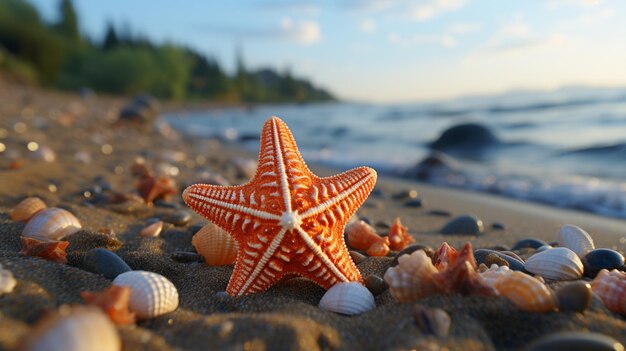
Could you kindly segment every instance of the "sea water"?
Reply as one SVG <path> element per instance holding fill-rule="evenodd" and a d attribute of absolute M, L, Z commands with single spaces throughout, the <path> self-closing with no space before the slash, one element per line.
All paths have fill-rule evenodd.
<path fill-rule="evenodd" d="M 549 92 L 520 91 L 490 96 L 467 97 L 444 101 L 403 104 L 375 104 L 348 102 L 313 104 L 263 105 L 250 108 L 231 108 L 166 116 L 167 120 L 180 131 L 202 137 L 213 137 L 240 144 L 251 150 L 258 150 L 258 138 L 263 123 L 270 116 L 278 116 L 288 124 L 306 161 L 344 168 L 367 164 L 383 174 L 412 177 L 416 165 L 432 152 L 430 144 L 448 128 L 465 123 L 477 123 L 489 129 L 499 138 L 499 143 L 471 152 L 447 152 L 447 158 L 453 166 L 430 173 L 420 180 L 436 184 L 483 192 L 597 213 L 602 215 L 626 218 L 626 88 L 568 88 Z"/>

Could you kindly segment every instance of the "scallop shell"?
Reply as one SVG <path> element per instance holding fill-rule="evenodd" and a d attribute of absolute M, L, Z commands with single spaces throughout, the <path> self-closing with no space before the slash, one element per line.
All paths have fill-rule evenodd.
<path fill-rule="evenodd" d="M 344 282 L 333 285 L 323 296 L 319 303 L 319 307 L 324 310 L 330 311 L 347 315 L 354 315 L 363 313 L 373 309 L 376 307 L 374 297 L 369 290 L 358 282 Z"/>
<path fill-rule="evenodd" d="M 626 273 L 616 269 L 609 271 L 602 269 L 591 283 L 593 292 L 598 295 L 606 307 L 611 311 L 619 314 L 626 315 Z"/>
<path fill-rule="evenodd" d="M 523 273 L 516 271 L 510 271 L 509 273 L 500 275 L 493 286 L 499 291 L 500 295 L 505 297 L 515 304 L 519 308 L 525 311 L 534 312 L 547 312 L 556 310 L 556 303 L 552 293 L 547 286 L 535 278 Z"/>
<path fill-rule="evenodd" d="M 156 222 L 151 224 L 147 226 L 141 230 L 140 235 L 142 237 L 158 237 L 161 232 L 163 227 L 163 223 L 162 221 L 158 221 Z"/>
<path fill-rule="evenodd" d="M 80 230 L 82 227 L 79 221 L 72 213 L 60 208 L 48 208 L 38 213 L 33 217 L 29 221 L 23 230 L 22 235 L 40 240 L 53 240 L 57 241 Z"/>
<path fill-rule="evenodd" d="M 432 278 L 438 271 L 432 263 L 430 259 L 423 250 L 418 250 L 408 255 L 402 255 L 398 260 L 398 265 L 390 268 L 385 272 L 384 277 L 385 282 L 389 285 L 389 289 L 392 296 L 397 302 L 411 302 L 434 293 L 439 292 L 439 288 L 434 283 Z"/>
<path fill-rule="evenodd" d="M 12 292 L 17 283 L 17 282 L 13 275 L 11 271 L 3 269 L 1 264 L 0 267 L 0 296 L 5 293 L 9 293 Z"/>
<path fill-rule="evenodd" d="M 365 222 L 361 220 L 348 224 L 345 229 L 347 235 L 348 245 L 352 248 L 366 251 L 367 254 L 371 256 L 386 256 L 389 252 L 389 238 L 379 236 L 373 228 Z"/>
<path fill-rule="evenodd" d="M 203 227 L 192 237 L 192 244 L 198 253 L 204 257 L 206 263 L 211 266 L 227 265 L 232 263 L 237 259 L 238 246 L 237 241 L 234 240 L 230 234 L 211 222 L 210 223 Z"/>
<path fill-rule="evenodd" d="M 546 250 L 535 254 L 528 259 L 525 265 L 525 269 L 530 272 L 551 280 L 573 280 L 582 277 L 584 268 L 582 263 L 578 256 L 570 249 L 563 247 L 559 247 Z"/>
<path fill-rule="evenodd" d="M 117 351 L 121 350 L 121 341 L 117 330 L 109 318 L 96 307 L 77 306 L 71 307 L 63 306 L 58 311 L 44 317 L 37 322 L 32 333 L 28 339 L 24 349 L 28 351 Z"/>
<path fill-rule="evenodd" d="M 556 240 L 559 246 L 568 248 L 576 253 L 581 258 L 591 251 L 595 249 L 594 243 L 592 237 L 585 231 L 579 227 L 574 225 L 563 225 L 557 233 Z"/>
<path fill-rule="evenodd" d="M 40 198 L 36 197 L 27 197 L 14 207 L 10 214 L 11 219 L 15 221 L 19 221 L 28 222 L 30 218 L 31 218 L 40 211 L 46 209 L 46 205 Z"/>
<path fill-rule="evenodd" d="M 138 318 L 143 319 L 153 318 L 174 311 L 178 306 L 179 301 L 178 292 L 173 283 L 163 276 L 156 273 L 144 271 L 131 271 L 120 274 L 114 279 L 113 284 L 120 286 L 129 286 L 132 291 L 130 299 L 130 307 L 131 311 L 135 312 Z"/>

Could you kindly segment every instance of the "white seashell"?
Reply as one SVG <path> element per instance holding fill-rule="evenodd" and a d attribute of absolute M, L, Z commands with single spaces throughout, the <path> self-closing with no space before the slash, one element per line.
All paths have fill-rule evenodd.
<path fill-rule="evenodd" d="M 178 306 L 179 301 L 178 292 L 173 283 L 163 276 L 156 273 L 144 271 L 129 271 L 119 275 L 114 279 L 113 284 L 120 286 L 129 286 L 132 291 L 129 306 L 131 311 L 136 313 L 137 317 L 141 319 L 153 318 L 174 311 Z"/>
<path fill-rule="evenodd" d="M 11 271 L 3 269 L 1 264 L 0 266 L 0 296 L 5 293 L 9 293 L 12 292 L 17 282 L 13 275 Z"/>
<path fill-rule="evenodd" d="M 570 249 L 563 247 L 559 247 L 546 250 L 535 254 L 528 259 L 525 265 L 525 269 L 532 273 L 551 280 L 573 280 L 582 277 L 584 268 L 582 263 L 578 256 Z"/>
<path fill-rule="evenodd" d="M 495 282 L 499 277 L 512 272 L 508 266 L 499 266 L 496 264 L 492 264 L 488 269 L 480 273 L 481 276 L 484 280 L 486 284 L 492 287 L 495 287 Z"/>
<path fill-rule="evenodd" d="M 592 237 L 585 231 L 579 227 L 574 225 L 563 225 L 557 233 L 556 240 L 559 246 L 568 248 L 576 253 L 581 258 L 591 251 L 595 249 L 594 243 Z"/>
<path fill-rule="evenodd" d="M 440 291 L 434 283 L 432 278 L 438 271 L 432 263 L 430 259 L 423 250 L 417 250 L 409 255 L 402 255 L 398 260 L 398 265 L 390 268 L 385 272 L 384 277 L 385 282 L 389 285 L 389 290 L 393 298 L 398 302 L 411 302 Z"/>
<path fill-rule="evenodd" d="M 155 237 L 159 236 L 161 232 L 163 227 L 163 221 L 159 221 L 154 223 L 147 226 L 140 231 L 140 236 L 143 237 Z"/>
<path fill-rule="evenodd" d="M 373 294 L 365 287 L 357 282 L 344 282 L 333 285 L 324 295 L 320 301 L 319 306 L 321 309 L 347 315 L 354 315 L 366 312 L 375 308 L 376 307 Z"/>
<path fill-rule="evenodd" d="M 63 306 L 56 312 L 43 318 L 37 322 L 32 333 L 27 340 L 25 350 L 30 351 L 117 351 L 121 350 L 121 341 L 116 328 L 106 315 L 99 308 L 88 306 L 77 306 L 73 307 Z"/>
<path fill-rule="evenodd" d="M 61 208 L 49 208 L 39 212 L 31 218 L 23 230 L 22 235 L 40 240 L 53 240 L 57 241 L 76 232 L 82 228 L 81 224 L 73 214 Z"/>

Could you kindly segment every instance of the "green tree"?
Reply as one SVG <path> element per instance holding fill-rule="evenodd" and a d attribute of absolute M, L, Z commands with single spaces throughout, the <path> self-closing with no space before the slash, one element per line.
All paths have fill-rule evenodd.
<path fill-rule="evenodd" d="M 65 37 L 72 41 L 76 41 L 80 40 L 80 35 L 78 23 L 78 18 L 71 0 L 61 0 L 59 6 L 60 16 L 60 20 L 56 27 L 59 33 Z"/>
<path fill-rule="evenodd" d="M 105 37 L 103 41 L 102 47 L 104 50 L 108 50 L 112 49 L 116 47 L 120 44 L 120 42 L 115 29 L 113 25 L 110 23 L 108 23 L 106 32 Z"/>

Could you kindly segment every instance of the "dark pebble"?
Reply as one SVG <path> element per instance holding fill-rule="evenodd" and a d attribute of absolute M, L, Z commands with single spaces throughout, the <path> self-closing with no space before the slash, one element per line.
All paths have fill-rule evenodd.
<path fill-rule="evenodd" d="M 505 250 L 498 250 L 501 254 L 506 255 L 515 259 L 521 262 L 525 262 L 524 261 L 520 256 L 515 253 L 511 251 Z"/>
<path fill-rule="evenodd" d="M 182 263 L 200 262 L 204 262 L 204 258 L 200 255 L 194 252 L 176 251 L 171 254 L 172 261 L 173 260 Z"/>
<path fill-rule="evenodd" d="M 187 233 L 195 234 L 196 233 L 208 223 L 198 223 L 192 225 L 187 228 Z"/>
<path fill-rule="evenodd" d="M 529 238 L 527 239 L 523 239 L 517 242 L 511 249 L 512 251 L 528 248 L 536 249 L 542 246 L 547 244 L 546 242 L 539 239 L 533 238 Z"/>
<path fill-rule="evenodd" d="M 349 253 L 351 257 L 355 264 L 358 264 L 367 258 L 368 257 L 356 251 L 350 250 Z"/>
<path fill-rule="evenodd" d="M 546 335 L 534 341 L 526 350 L 531 351 L 551 351 L 556 350 L 579 351 L 624 351 L 623 345 L 616 340 L 608 336 L 602 334 L 585 331 L 583 332 L 563 332 Z"/>
<path fill-rule="evenodd" d="M 557 289 L 555 293 L 558 300 L 559 307 L 559 311 L 564 312 L 584 312 L 589 306 L 592 299 L 592 291 L 591 286 L 588 282 L 581 280 L 573 282 L 567 283 Z"/>
<path fill-rule="evenodd" d="M 449 211 L 438 209 L 433 209 L 428 212 L 430 215 L 446 217 L 451 217 L 452 215 Z"/>
<path fill-rule="evenodd" d="M 154 206 L 166 208 L 180 209 L 180 205 L 178 203 L 167 201 L 160 199 L 158 199 L 153 202 Z"/>
<path fill-rule="evenodd" d="M 116 254 L 110 251 L 101 248 L 97 248 L 88 251 L 83 258 L 82 268 L 93 273 L 100 274 L 110 280 L 115 279 L 118 275 L 132 270 L 127 263 Z"/>
<path fill-rule="evenodd" d="M 489 249 L 497 251 L 506 251 L 510 249 L 507 246 L 503 245 L 494 245 L 486 248 Z"/>
<path fill-rule="evenodd" d="M 489 254 L 494 254 L 507 261 L 508 265 L 511 270 L 520 271 L 524 271 L 524 265 L 523 261 L 518 260 L 512 257 L 502 253 L 494 250 L 484 249 L 478 249 L 474 251 L 474 256 L 478 264 L 485 263 L 485 259 Z"/>
<path fill-rule="evenodd" d="M 400 191 L 392 195 L 392 199 L 402 200 L 405 199 L 413 199 L 417 198 L 418 194 L 417 190 L 412 189 L 408 189 L 410 190 L 406 190 Z"/>
<path fill-rule="evenodd" d="M 483 232 L 484 228 L 483 222 L 475 216 L 469 215 L 463 215 L 454 218 L 447 223 L 440 231 L 443 234 L 456 234 L 477 235 Z"/>
<path fill-rule="evenodd" d="M 364 280 L 365 285 L 370 292 L 375 296 L 377 296 L 389 288 L 387 284 L 381 277 L 374 275 L 368 275 Z"/>
<path fill-rule="evenodd" d="M 509 264 L 508 261 L 502 258 L 498 255 L 494 253 L 489 253 L 484 257 L 482 262 L 480 263 L 484 263 L 487 267 L 491 267 L 492 264 L 496 264 L 498 266 L 507 266 L 508 268 Z"/>
<path fill-rule="evenodd" d="M 596 249 L 586 254 L 581 260 L 584 266 L 584 275 L 591 278 L 595 277 L 601 269 L 605 269 L 609 270 L 615 269 L 624 265 L 624 258 L 622 254 L 616 251 L 609 249 L 604 249 Z"/>
<path fill-rule="evenodd" d="M 416 208 L 420 208 L 425 206 L 425 202 L 422 199 L 416 198 L 405 202 L 404 205 L 406 207 Z"/>
<path fill-rule="evenodd" d="M 379 198 L 385 198 L 386 196 L 385 192 L 382 190 L 378 188 L 374 188 L 370 194 L 371 196 Z"/>
<path fill-rule="evenodd" d="M 376 226 L 380 228 L 384 228 L 386 229 L 390 228 L 391 225 L 388 223 L 384 221 L 378 221 L 377 223 L 376 221 Z"/>
<path fill-rule="evenodd" d="M 421 305 L 416 305 L 413 310 L 414 318 L 417 326 L 425 335 L 432 335 L 444 338 L 448 336 L 451 323 L 451 319 L 447 312 L 439 308 L 432 308 Z"/>
<path fill-rule="evenodd" d="M 425 245 L 418 244 L 414 244 L 408 246 L 402 250 L 397 253 L 399 254 L 396 255 L 391 263 L 391 267 L 397 266 L 399 257 L 406 254 L 410 254 L 418 250 L 423 250 L 430 258 L 434 254 L 434 250 L 430 247 Z"/>
<path fill-rule="evenodd" d="M 505 230 L 506 228 L 505 224 L 504 224 L 500 222 L 494 222 L 491 227 L 495 230 Z"/>
<path fill-rule="evenodd" d="M 372 222 L 370 218 L 368 217 L 359 217 L 359 219 L 363 221 L 369 225 L 372 225 Z"/>
<path fill-rule="evenodd" d="M 176 226 L 183 226 L 187 224 L 191 221 L 192 217 L 190 213 L 188 211 L 184 210 L 179 210 L 172 214 L 163 216 L 161 219 L 166 222 L 170 223 Z"/>

